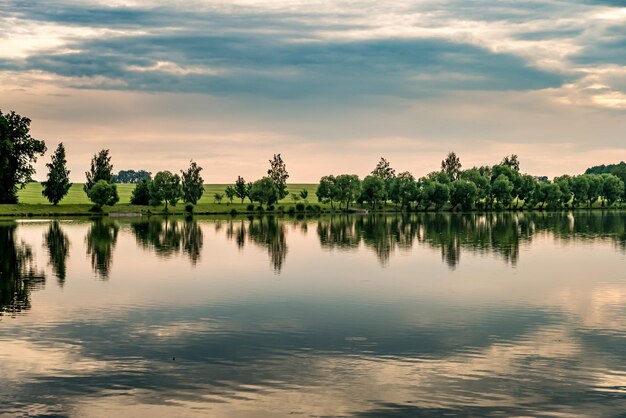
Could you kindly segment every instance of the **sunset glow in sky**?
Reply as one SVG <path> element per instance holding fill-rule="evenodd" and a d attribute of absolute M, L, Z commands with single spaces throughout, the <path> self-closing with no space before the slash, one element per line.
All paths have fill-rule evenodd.
<path fill-rule="evenodd" d="M 3 0 L 0 7 L 0 110 L 14 110 L 33 119 L 32 136 L 46 141 L 50 153 L 59 141 L 65 142 L 73 181 L 83 181 L 92 154 L 102 148 L 110 148 L 115 169 L 181 170 L 192 158 L 205 168 L 203 176 L 208 183 L 231 182 L 240 174 L 249 179 L 263 176 L 273 153 L 282 153 L 293 182 L 315 182 L 324 174 L 348 172 L 366 176 L 382 155 L 397 169 L 420 176 L 437 169 L 446 152 L 455 149 L 465 167 L 499 162 L 505 154 L 519 153 L 523 171 L 538 175 L 577 174 L 591 165 L 626 160 L 626 0 L 516 1 L 456 0 L 397 1 L 363 0 L 338 1 L 256 0 L 217 1 L 203 0 L 155 1 Z M 40 179 L 49 154 L 37 163 Z"/>

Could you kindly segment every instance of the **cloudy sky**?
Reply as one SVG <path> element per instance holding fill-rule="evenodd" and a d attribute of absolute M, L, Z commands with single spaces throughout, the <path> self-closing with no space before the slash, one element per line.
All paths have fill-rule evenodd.
<path fill-rule="evenodd" d="M 193 158 L 203 166 L 206 182 L 231 182 L 238 174 L 250 178 L 263 176 L 272 153 L 282 153 L 293 181 L 312 182 L 329 173 L 367 174 L 383 155 L 400 171 L 409 170 L 418 177 L 436 169 L 447 151 L 456 150 L 465 166 L 497 163 L 505 154 L 519 153 L 523 171 L 549 176 L 580 172 L 592 164 L 626 160 L 626 0 L 513 1 L 461 0 L 388 1 L 372 0 L 237 0 L 228 2 L 205 0 L 95 0 L 1 0 L 0 9 L 0 110 L 14 110 L 33 119 L 32 133 L 53 149 L 60 140 L 66 144 L 73 181 L 82 181 L 91 155 L 102 147 L 111 149 L 115 169 L 180 170 Z M 41 175 L 48 155 L 38 163 Z"/>

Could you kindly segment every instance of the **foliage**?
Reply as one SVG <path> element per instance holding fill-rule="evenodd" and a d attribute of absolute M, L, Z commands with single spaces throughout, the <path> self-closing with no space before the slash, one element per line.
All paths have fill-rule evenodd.
<path fill-rule="evenodd" d="M 66 166 L 67 163 L 65 155 L 65 149 L 63 143 L 60 143 L 51 158 L 51 162 L 46 164 L 49 171 L 47 175 L 47 181 L 42 183 L 43 188 L 42 195 L 46 197 L 51 204 L 57 205 L 67 194 L 71 186 L 69 179 L 70 172 Z"/>
<path fill-rule="evenodd" d="M 505 174 L 501 174 L 492 182 L 492 197 L 498 201 L 501 204 L 506 207 L 510 206 L 513 198 L 512 194 L 514 187 L 513 183 L 509 179 Z"/>
<path fill-rule="evenodd" d="M 441 171 L 445 173 L 449 176 L 451 180 L 457 180 L 462 168 L 459 157 L 453 151 L 448 153 L 447 157 L 441 162 Z"/>
<path fill-rule="evenodd" d="M 320 202 L 328 201 L 333 209 L 334 208 L 333 203 L 335 201 L 336 189 L 336 178 L 332 175 L 321 177 L 318 187 L 317 186 L 316 195 Z"/>
<path fill-rule="evenodd" d="M 478 195 L 478 189 L 474 183 L 463 179 L 460 179 L 452 183 L 450 197 L 450 202 L 453 207 L 460 206 L 464 210 L 472 210 Z"/>
<path fill-rule="evenodd" d="M 233 200 L 236 194 L 235 190 L 233 186 L 227 186 L 224 192 L 225 195 L 231 204 L 233 203 Z"/>
<path fill-rule="evenodd" d="M 100 180 L 96 183 L 89 189 L 88 194 L 89 199 L 92 201 L 97 209 L 101 209 L 104 205 L 112 206 L 119 201 L 119 196 L 117 192 L 117 186 L 104 180 Z"/>
<path fill-rule="evenodd" d="M 223 201 L 224 194 L 220 192 L 216 192 L 214 195 L 214 200 L 217 204 L 221 204 L 222 199 Z"/>
<path fill-rule="evenodd" d="M 145 177 L 137 183 L 132 193 L 131 197 L 130 202 L 135 205 L 146 205 L 150 204 L 151 197 L 150 192 L 150 186 L 151 180 Z"/>
<path fill-rule="evenodd" d="M 270 169 L 268 169 L 267 173 L 274 183 L 278 192 L 278 199 L 276 200 L 282 199 L 288 195 L 286 182 L 289 177 L 289 175 L 286 169 L 286 166 L 282 159 L 281 154 L 274 154 L 273 160 L 269 160 L 270 164 Z"/>
<path fill-rule="evenodd" d="M 361 192 L 361 183 L 357 175 L 352 175 L 344 174 L 336 177 L 335 190 L 334 196 L 335 200 L 345 204 L 347 210 L 349 210 L 349 205 L 358 198 Z"/>
<path fill-rule="evenodd" d="M 108 149 L 104 149 L 93 156 L 90 167 L 90 171 L 85 173 L 87 182 L 84 185 L 84 190 L 88 195 L 90 190 L 98 181 L 103 180 L 109 183 L 113 183 L 113 178 L 111 160 Z"/>
<path fill-rule="evenodd" d="M 448 202 L 450 195 L 450 187 L 446 184 L 440 183 L 436 181 L 427 181 L 423 187 L 423 202 L 426 208 L 430 206 L 430 205 L 434 205 L 435 210 L 439 210 Z"/>
<path fill-rule="evenodd" d="M 379 176 L 375 175 L 371 175 L 365 177 L 362 183 L 362 187 L 361 196 L 360 200 L 364 201 L 369 202 L 372 208 L 375 208 L 377 203 L 386 199 L 385 183 L 383 178 Z"/>
<path fill-rule="evenodd" d="M 149 187 L 150 195 L 150 204 L 156 206 L 165 200 L 165 209 L 167 210 L 169 203 L 173 206 L 182 198 L 181 177 L 168 171 L 161 171 L 156 174 L 154 178 L 150 183 Z"/>
<path fill-rule="evenodd" d="M 302 189 L 299 193 L 300 198 L 301 198 L 306 201 L 308 197 L 308 190 L 304 189 Z"/>
<path fill-rule="evenodd" d="M 395 170 L 391 167 L 389 162 L 385 158 L 381 157 L 380 161 L 378 163 L 375 168 L 371 173 L 371 175 L 379 178 L 384 181 L 389 180 L 395 178 Z"/>
<path fill-rule="evenodd" d="M 248 193 L 246 182 L 241 176 L 238 176 L 238 177 L 234 185 L 234 188 L 235 196 L 240 199 L 242 204 L 244 203 L 244 200 L 247 196 L 247 191 Z"/>
<path fill-rule="evenodd" d="M 31 120 L 12 111 L 4 115 L 0 109 L 0 203 L 18 203 L 17 192 L 18 184 L 22 186 L 31 180 L 35 170 L 32 164 L 37 161 L 37 156 L 45 153 L 46 147 L 44 142 L 31 137 L 29 132 Z"/>
<path fill-rule="evenodd" d="M 265 204 L 267 205 L 271 205 L 275 203 L 279 200 L 279 191 L 274 181 L 271 177 L 263 177 L 263 178 L 254 182 L 250 190 L 250 198 L 255 201 L 259 202 L 261 206 Z"/>
<path fill-rule="evenodd" d="M 204 181 L 200 174 L 203 168 L 199 166 L 192 160 L 189 167 L 185 172 L 181 170 L 182 180 L 182 197 L 184 202 L 187 203 L 197 204 L 204 192 Z"/>
<path fill-rule="evenodd" d="M 137 171 L 133 170 L 120 170 L 118 174 L 113 176 L 112 182 L 120 184 L 136 184 L 145 179 L 151 180 L 151 173 L 142 169 Z"/>
<path fill-rule="evenodd" d="M 518 157 L 518 155 L 514 154 L 509 155 L 511 156 L 505 156 L 500 165 L 506 166 L 518 173 L 520 172 L 520 165 Z"/>

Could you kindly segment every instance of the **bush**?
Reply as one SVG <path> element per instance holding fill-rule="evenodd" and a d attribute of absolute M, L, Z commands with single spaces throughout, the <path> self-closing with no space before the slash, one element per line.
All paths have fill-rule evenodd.
<path fill-rule="evenodd" d="M 278 211 L 282 213 L 283 212 L 285 211 L 285 207 L 281 205 L 281 206 L 278 207 Z"/>
<path fill-rule="evenodd" d="M 297 203 L 295 207 L 298 212 L 300 212 L 304 211 L 305 207 L 306 206 L 302 203 Z"/>
<path fill-rule="evenodd" d="M 264 210 L 263 206 L 259 205 L 257 208 L 257 211 L 260 212 L 264 212 Z"/>
<path fill-rule="evenodd" d="M 187 203 L 185 206 L 185 211 L 188 213 L 193 213 L 194 209 L 194 205 L 191 203 Z"/>
<path fill-rule="evenodd" d="M 231 216 L 235 216 L 239 213 L 238 212 L 237 210 L 233 208 L 234 209 L 231 209 L 230 214 Z"/>
<path fill-rule="evenodd" d="M 253 211 L 254 209 L 254 205 L 252 204 L 248 204 L 246 208 L 248 212 L 249 211 Z"/>
<path fill-rule="evenodd" d="M 290 214 L 294 214 L 296 210 L 295 209 L 293 206 L 291 207 L 289 207 L 288 212 Z"/>
<path fill-rule="evenodd" d="M 313 206 L 309 204 L 309 205 L 306 206 L 306 210 L 308 211 L 312 211 L 314 210 Z"/>
<path fill-rule="evenodd" d="M 268 205 L 267 208 L 268 211 L 274 211 L 275 208 L 274 205 Z"/>

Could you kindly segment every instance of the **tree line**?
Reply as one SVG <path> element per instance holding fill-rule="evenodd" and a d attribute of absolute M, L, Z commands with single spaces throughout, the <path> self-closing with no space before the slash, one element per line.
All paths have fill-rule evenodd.
<path fill-rule="evenodd" d="M 529 208 L 554 209 L 591 206 L 600 200 L 602 207 L 611 207 L 625 200 L 626 164 L 592 167 L 584 174 L 576 176 L 563 175 L 550 180 L 521 172 L 518 155 L 506 156 L 499 164 L 464 169 L 457 154 L 451 151 L 441 163 L 441 169 L 418 179 L 408 171 L 397 174 L 386 159 L 382 158 L 370 174 L 362 180 L 355 174 L 328 175 L 321 178 L 316 191 L 317 201 L 348 210 L 353 203 L 373 209 L 382 209 L 390 203 L 400 210 L 440 210 L 444 208 L 455 210 L 493 210 Z M 115 176 L 108 148 L 93 155 L 83 188 L 96 210 L 116 204 L 119 200 L 116 182 L 135 183 L 131 198 L 131 204 L 157 206 L 165 203 L 165 210 L 183 200 L 189 212 L 204 194 L 204 182 L 201 175 L 202 167 L 192 160 L 188 168 L 177 173 L 162 170 L 153 177 L 145 170 L 122 170 Z M 47 151 L 45 143 L 30 136 L 30 120 L 13 112 L 3 114 L 0 110 L 0 203 L 17 203 L 17 189 L 32 179 L 34 172 L 33 163 Z M 273 205 L 288 196 L 287 185 L 289 174 L 280 153 L 271 158 L 267 176 L 249 183 L 239 175 L 234 183 L 213 196 L 218 204 L 225 196 L 232 203 L 234 199 L 245 200 L 273 209 Z M 57 205 L 67 194 L 71 186 L 64 144 L 60 142 L 47 165 L 48 173 L 41 192 L 53 205 Z M 299 193 L 291 193 L 294 203 L 308 198 L 308 192 L 303 190 Z"/>

